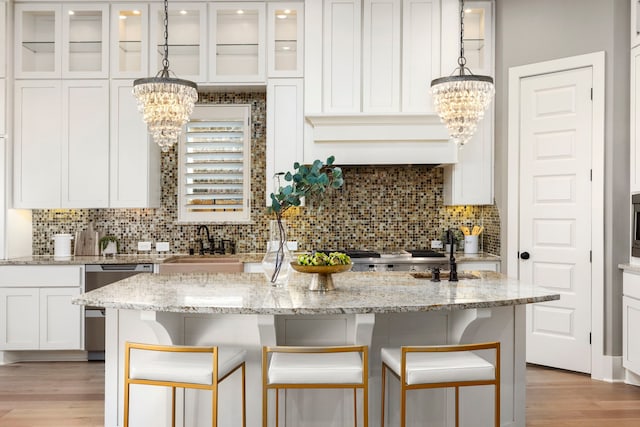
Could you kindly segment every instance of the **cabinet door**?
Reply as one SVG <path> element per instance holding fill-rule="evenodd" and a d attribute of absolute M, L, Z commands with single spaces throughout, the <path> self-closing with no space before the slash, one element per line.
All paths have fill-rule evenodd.
<path fill-rule="evenodd" d="M 320 83 L 323 91 L 323 112 L 360 112 L 361 38 L 361 8 L 360 1 L 354 0 L 328 0 L 324 2 L 322 38 L 322 75 Z"/>
<path fill-rule="evenodd" d="M 15 5 L 15 70 L 15 78 L 61 78 L 61 24 L 60 20 L 61 6 L 54 4 L 28 4 L 20 3 Z"/>
<path fill-rule="evenodd" d="M 630 98 L 630 192 L 635 193 L 640 192 L 640 45 L 631 50 L 631 56 L 630 61 L 631 65 Z"/>
<path fill-rule="evenodd" d="M 80 294 L 80 288 L 41 288 L 39 292 L 39 348 L 53 350 L 57 349 L 64 350 L 83 349 L 83 335 L 82 325 L 83 311 L 82 307 L 71 303 L 72 298 Z"/>
<path fill-rule="evenodd" d="M 18 208 L 60 208 L 61 186 L 62 109 L 61 81 L 15 81 L 15 113 L 14 182 L 14 205 Z"/>
<path fill-rule="evenodd" d="M 300 160 L 302 152 L 303 131 L 304 127 L 303 106 L 303 86 L 302 79 L 269 79 L 267 86 L 267 114 L 266 157 L 266 205 L 271 206 L 270 194 L 274 191 L 274 175 L 279 172 L 291 171 L 294 163 Z"/>
<path fill-rule="evenodd" d="M 431 80 L 438 77 L 442 74 L 440 56 L 440 25 L 441 17 L 439 1 L 429 0 L 403 0 L 402 39 L 402 112 L 433 112 L 433 102 L 429 91 Z M 449 74 L 450 70 L 444 70 L 445 75 Z"/>
<path fill-rule="evenodd" d="M 640 323 L 640 300 L 632 298 L 623 295 L 623 366 L 627 369 L 635 373 L 640 375 L 640 337 L 637 332 L 637 328 Z"/>
<path fill-rule="evenodd" d="M 9 28 L 8 23 L 6 17 L 6 8 L 7 3 L 4 1 L 0 1 L 0 23 L 1 27 L 0 32 L 0 78 L 6 78 L 6 58 L 5 58 L 7 51 L 6 47 L 7 37 L 7 29 Z"/>
<path fill-rule="evenodd" d="M 66 208 L 95 208 L 108 207 L 109 195 L 109 88 L 107 80 L 80 80 L 76 81 L 63 81 L 63 108 L 62 167 L 62 195 L 61 207 Z"/>
<path fill-rule="evenodd" d="M 37 288 L 0 288 L 0 350 L 34 350 L 39 348 L 39 292 Z"/>
<path fill-rule="evenodd" d="M 148 8 L 147 4 L 133 3 L 131 4 L 111 4 L 110 54 L 111 72 L 111 78 L 140 78 L 149 76 L 149 23 Z"/>
<path fill-rule="evenodd" d="M 401 5 L 400 0 L 364 0 L 363 27 L 362 68 L 363 76 L 363 104 L 362 111 L 367 112 L 398 112 L 400 108 L 400 62 L 401 46 L 400 42 L 401 22 Z"/>
<path fill-rule="evenodd" d="M 110 178 L 110 206 L 116 208 L 160 208 L 160 166 L 161 162 L 159 146 L 149 139 L 146 126 L 140 113 L 137 109 L 137 102 L 131 93 L 133 81 L 119 81 L 113 80 L 111 84 Z"/>
<path fill-rule="evenodd" d="M 304 23 L 304 4 L 289 2 L 269 2 L 267 6 L 267 55 L 268 77 L 303 77 L 303 71 Z"/>
<path fill-rule="evenodd" d="M 170 63 L 170 69 L 180 78 L 202 83 L 207 81 L 207 18 L 206 3 L 181 3 L 169 4 L 168 58 Z M 162 62 L 164 51 L 164 8 L 162 4 L 152 4 L 150 15 L 150 69 L 160 71 L 163 67 Z"/>
<path fill-rule="evenodd" d="M 640 13 L 640 0 L 631 0 L 631 47 L 634 47 L 640 45 L 640 18 L 638 14 Z"/>
<path fill-rule="evenodd" d="M 107 4 L 94 4 L 90 5 L 74 4 L 65 4 L 62 8 L 62 78 L 108 78 L 109 66 L 108 56 L 109 50 L 109 29 L 108 25 L 109 15 Z"/>
<path fill-rule="evenodd" d="M 209 32 L 211 51 L 209 57 L 209 77 L 211 82 L 265 82 L 265 40 L 266 36 L 265 23 L 265 3 L 241 2 L 235 3 L 210 3 Z"/>

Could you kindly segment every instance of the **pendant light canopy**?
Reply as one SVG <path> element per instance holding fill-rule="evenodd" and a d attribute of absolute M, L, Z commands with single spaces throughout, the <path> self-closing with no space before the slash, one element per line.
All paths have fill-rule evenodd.
<path fill-rule="evenodd" d="M 168 54 L 168 0 L 164 0 L 164 54 L 162 62 L 163 68 L 155 77 L 136 79 L 133 86 L 133 94 L 137 99 L 139 111 L 143 113 L 143 117 L 148 129 L 154 140 L 161 148 L 163 152 L 167 152 L 178 139 L 184 125 L 189 119 L 198 96 L 196 83 L 186 80 L 170 77 Z"/>
<path fill-rule="evenodd" d="M 495 93 L 492 77 L 473 74 L 466 66 L 466 59 L 464 55 L 464 0 L 460 1 L 460 55 L 458 59 L 458 67 L 450 76 L 434 79 L 431 83 L 431 89 L 435 109 L 442 121 L 446 125 L 452 139 L 460 146 L 469 141 L 475 132 L 478 123 L 482 118 Z"/>

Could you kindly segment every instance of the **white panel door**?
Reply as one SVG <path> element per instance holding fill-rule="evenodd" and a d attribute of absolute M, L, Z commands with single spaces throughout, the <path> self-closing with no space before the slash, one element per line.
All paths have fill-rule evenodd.
<path fill-rule="evenodd" d="M 83 311 L 82 307 L 71 303 L 72 298 L 80 294 L 80 288 L 41 288 L 39 296 L 40 324 L 39 344 L 40 349 L 62 349 L 67 350 L 74 349 L 83 350 L 82 336 L 82 325 Z"/>
<path fill-rule="evenodd" d="M 109 197 L 109 84 L 107 80 L 78 80 L 63 82 L 63 115 L 64 119 L 62 145 L 62 198 L 61 207 L 66 208 L 97 208 L 108 207 Z"/>
<path fill-rule="evenodd" d="M 61 179 L 62 112 L 61 81 L 41 80 L 15 81 L 15 123 L 14 168 L 14 207 L 19 208 L 60 208 Z"/>
<path fill-rule="evenodd" d="M 39 326 L 38 297 L 39 293 L 38 288 L 0 288 L 0 350 L 33 350 L 39 348 Z"/>
<path fill-rule="evenodd" d="M 364 3 L 362 68 L 363 76 L 362 88 L 363 94 L 363 112 L 398 112 L 400 105 L 400 59 L 401 47 L 400 42 L 401 20 L 401 7 L 400 0 L 366 0 Z"/>
<path fill-rule="evenodd" d="M 521 135 L 520 162 L 520 279 L 545 290 L 561 293 L 561 300 L 527 306 L 527 362 L 583 372 L 591 372 L 590 328 L 591 322 L 591 185 L 590 178 L 592 137 L 591 133 L 592 107 L 590 96 L 592 84 L 592 69 L 589 67 L 529 77 L 521 80 L 520 131 Z"/>

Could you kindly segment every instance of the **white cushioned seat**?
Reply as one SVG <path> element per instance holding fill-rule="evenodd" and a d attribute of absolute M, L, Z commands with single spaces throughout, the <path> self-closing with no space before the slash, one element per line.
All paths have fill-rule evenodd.
<path fill-rule="evenodd" d="M 493 380 L 495 376 L 495 366 L 470 351 L 461 351 L 459 352 L 416 352 L 407 353 L 406 374 L 406 383 L 409 385 L 467 381 Z M 401 348 L 382 348 L 381 353 L 382 361 L 399 376 L 401 375 Z"/>
<path fill-rule="evenodd" d="M 138 351 L 134 351 L 131 357 L 130 378 L 136 380 L 146 380 L 176 382 L 207 385 L 213 385 L 213 372 L 212 353 L 166 352 L 154 352 L 153 357 L 135 356 Z M 246 359 L 246 350 L 230 348 L 218 348 L 218 380 L 228 374 Z"/>
<path fill-rule="evenodd" d="M 362 360 L 359 352 L 339 352 L 337 353 L 273 353 L 268 371 L 268 384 L 342 384 L 363 383 Z"/>

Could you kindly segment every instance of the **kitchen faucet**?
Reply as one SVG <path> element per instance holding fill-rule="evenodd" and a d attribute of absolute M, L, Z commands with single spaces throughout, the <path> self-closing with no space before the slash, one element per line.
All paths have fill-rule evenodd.
<path fill-rule="evenodd" d="M 457 268 L 456 261 L 454 255 L 454 235 L 452 230 L 448 228 L 447 233 L 447 239 L 450 243 L 450 252 L 449 267 L 450 265 L 449 281 L 456 282 L 458 281 Z"/>
<path fill-rule="evenodd" d="M 225 254 L 228 247 L 231 253 L 235 253 L 235 244 L 230 240 L 220 239 L 220 245 L 216 247 L 215 239 L 210 236 L 210 232 L 207 225 L 203 225 L 198 226 L 196 235 L 198 236 L 198 240 L 200 245 L 199 254 L 203 255 L 207 252 L 210 254 Z M 206 249 L 201 236 L 203 229 L 206 233 L 206 239 L 208 243 L 208 247 Z"/>
<path fill-rule="evenodd" d="M 200 256 L 205 254 L 205 249 L 203 241 L 201 237 L 200 237 L 202 233 L 202 229 L 206 231 L 206 239 L 209 245 L 207 250 L 211 253 L 212 248 L 212 246 L 213 248 L 212 241 L 208 227 L 205 225 L 199 225 L 196 234 L 198 237 L 199 244 L 200 246 L 199 252 Z"/>

